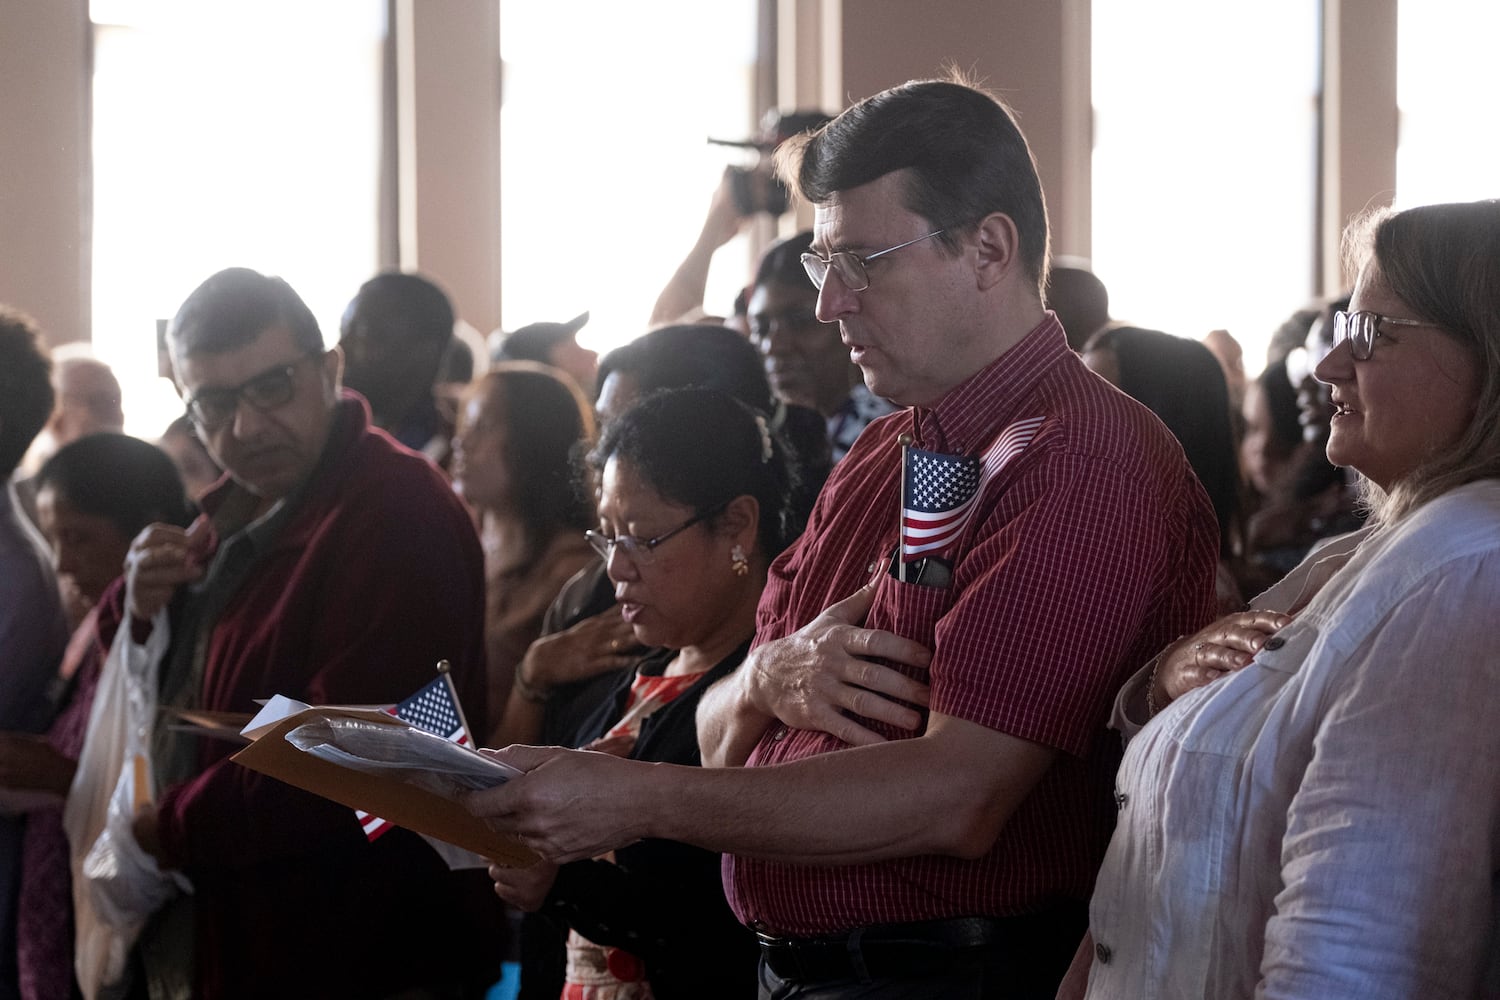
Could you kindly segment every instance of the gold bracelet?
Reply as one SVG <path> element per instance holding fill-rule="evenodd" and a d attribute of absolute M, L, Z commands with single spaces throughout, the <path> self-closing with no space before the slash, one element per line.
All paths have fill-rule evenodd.
<path fill-rule="evenodd" d="M 1155 690 L 1159 667 L 1169 653 L 1185 638 L 1185 634 L 1180 636 L 1159 653 L 1152 663 L 1148 679 L 1146 696 L 1147 720 L 1153 718 L 1164 706 L 1156 705 Z"/>
<path fill-rule="evenodd" d="M 552 695 L 551 689 L 537 689 L 525 681 L 522 670 L 518 668 L 513 679 L 513 686 L 517 693 L 526 701 L 533 704 L 545 704 Z"/>

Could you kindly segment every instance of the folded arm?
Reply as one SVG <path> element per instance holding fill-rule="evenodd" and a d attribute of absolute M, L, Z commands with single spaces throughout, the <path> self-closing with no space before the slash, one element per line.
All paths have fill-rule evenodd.
<path fill-rule="evenodd" d="M 755 648 L 740 668 L 705 693 L 697 718 L 700 748 L 705 767 L 742 766 L 768 727 L 779 722 L 790 727 L 825 732 L 854 747 L 883 742 L 882 737 L 857 721 L 854 716 L 881 721 L 906 730 L 916 730 L 923 718 L 911 704 L 927 705 L 929 687 L 874 660 L 881 659 L 923 668 L 932 660 L 929 650 L 889 632 L 860 627 L 876 590 L 872 584 L 833 606 L 796 633 Z"/>

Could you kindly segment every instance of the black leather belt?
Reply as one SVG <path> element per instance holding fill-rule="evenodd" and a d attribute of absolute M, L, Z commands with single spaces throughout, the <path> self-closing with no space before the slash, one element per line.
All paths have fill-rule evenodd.
<path fill-rule="evenodd" d="M 778 937 L 758 932 L 761 954 L 766 966 L 782 980 L 800 982 L 916 978 L 929 976 L 949 970 L 954 960 L 1004 939 L 1006 920 L 982 917 L 966 917 L 907 923 L 878 925 L 857 929 L 846 934 L 805 938 Z"/>

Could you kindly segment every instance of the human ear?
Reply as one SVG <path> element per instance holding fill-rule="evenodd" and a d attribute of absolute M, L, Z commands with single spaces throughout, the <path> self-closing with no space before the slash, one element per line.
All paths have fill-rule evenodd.
<path fill-rule="evenodd" d="M 747 551 L 753 551 L 758 537 L 760 512 L 758 501 L 750 495 L 741 495 L 730 502 L 718 518 L 718 532 L 728 540 L 744 546 Z"/>
<path fill-rule="evenodd" d="M 976 277 L 979 289 L 985 290 L 997 285 L 1013 269 L 1019 265 L 1020 237 L 1014 221 L 1007 214 L 994 212 L 979 221 L 974 234 L 976 253 Z"/>

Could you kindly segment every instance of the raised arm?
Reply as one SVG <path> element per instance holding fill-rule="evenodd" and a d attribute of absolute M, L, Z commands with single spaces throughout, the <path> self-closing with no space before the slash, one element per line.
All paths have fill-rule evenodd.
<path fill-rule="evenodd" d="M 738 233 L 744 220 L 738 213 L 733 198 L 730 168 L 726 168 L 711 199 L 708 212 L 697 240 L 658 297 L 649 321 L 652 326 L 680 321 L 690 313 L 703 307 L 709 271 L 714 253 Z"/>

